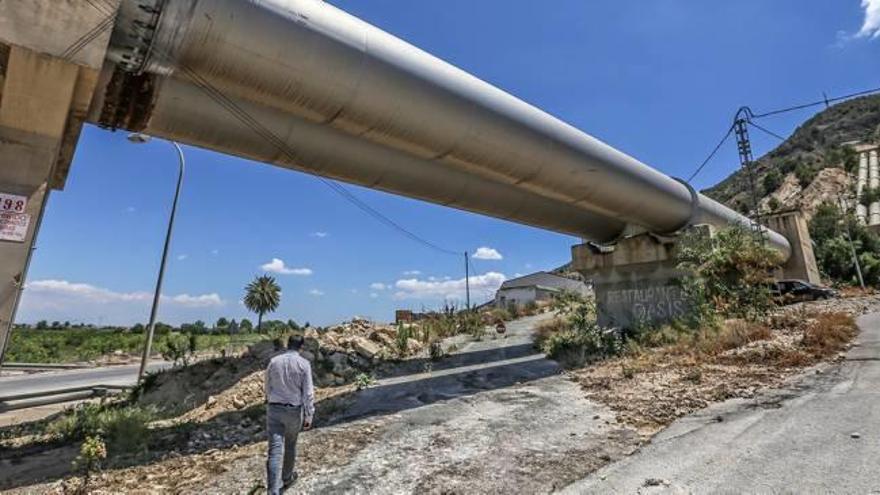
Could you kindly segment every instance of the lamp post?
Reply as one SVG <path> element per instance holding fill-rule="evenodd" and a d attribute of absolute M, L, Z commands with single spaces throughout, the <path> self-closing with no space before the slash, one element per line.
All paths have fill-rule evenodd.
<path fill-rule="evenodd" d="M 185 170 L 185 161 L 183 151 L 177 142 L 170 141 L 176 150 L 179 163 L 179 171 L 175 194 L 169 219 L 160 266 L 153 299 L 149 322 L 146 331 L 146 338 L 138 375 L 138 383 L 143 379 L 150 354 L 155 328 L 157 314 L 169 249 L 172 237 L 174 223 Z M 151 140 L 150 136 L 139 133 L 133 133 L 128 136 L 129 141 L 136 144 L 144 144 Z"/>

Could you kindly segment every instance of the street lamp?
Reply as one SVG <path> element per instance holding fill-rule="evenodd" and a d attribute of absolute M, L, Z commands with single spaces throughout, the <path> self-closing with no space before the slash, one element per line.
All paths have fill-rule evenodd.
<path fill-rule="evenodd" d="M 177 142 L 170 141 L 177 151 L 179 163 L 179 172 L 175 194 L 169 219 L 165 241 L 151 310 L 142 357 L 138 374 L 138 382 L 142 381 L 150 354 L 155 327 L 157 314 L 169 249 L 172 237 L 174 223 L 185 170 L 184 154 Z M 142 144 L 147 143 L 151 140 L 150 136 L 140 133 L 133 133 L 128 136 L 129 141 L 136 144 Z"/>

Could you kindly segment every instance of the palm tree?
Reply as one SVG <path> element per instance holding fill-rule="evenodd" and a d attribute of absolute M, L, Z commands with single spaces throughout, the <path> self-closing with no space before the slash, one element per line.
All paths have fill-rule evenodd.
<path fill-rule="evenodd" d="M 258 314 L 258 322 L 257 331 L 261 332 L 262 319 L 264 314 L 274 312 L 280 304 L 281 289 L 273 277 L 266 275 L 257 277 L 245 287 L 246 293 L 244 299 L 244 305 L 251 311 Z"/>

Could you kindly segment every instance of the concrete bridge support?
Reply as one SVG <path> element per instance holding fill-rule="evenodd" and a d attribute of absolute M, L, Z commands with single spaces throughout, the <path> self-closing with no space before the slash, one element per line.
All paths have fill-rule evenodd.
<path fill-rule="evenodd" d="M 649 234 L 642 234 L 621 240 L 612 250 L 602 252 L 590 243 L 572 247 L 572 268 L 593 282 L 597 305 L 599 326 L 630 329 L 642 325 L 657 325 L 671 322 L 686 315 L 691 307 L 691 302 L 681 288 L 680 280 L 686 273 L 677 267 L 677 255 L 678 237 L 665 237 Z M 772 217 L 767 220 L 768 227 L 785 236 L 792 248 L 791 258 L 773 275 L 778 279 L 800 279 L 815 283 L 821 282 L 806 222 L 801 212 L 792 212 Z M 691 226 L 701 235 L 712 236 L 715 229 L 708 225 Z"/>
<path fill-rule="evenodd" d="M 0 2 L 0 362 L 5 352 L 33 246 L 49 191 L 63 187 L 74 150 L 94 92 L 111 30 L 100 28 L 108 22 L 106 14 L 89 8 L 89 2 L 60 2 L 49 5 L 39 0 L 19 0 L 15 2 Z"/>
<path fill-rule="evenodd" d="M 641 234 L 620 241 L 611 252 L 603 252 L 590 244 L 575 245 L 572 249 L 572 268 L 582 274 L 593 283 L 597 304 L 599 325 L 603 327 L 629 329 L 645 324 L 663 324 L 685 316 L 691 306 L 678 282 L 685 273 L 676 267 L 676 239 L 661 237 L 649 234 Z M 708 232 L 709 226 L 700 226 Z"/>

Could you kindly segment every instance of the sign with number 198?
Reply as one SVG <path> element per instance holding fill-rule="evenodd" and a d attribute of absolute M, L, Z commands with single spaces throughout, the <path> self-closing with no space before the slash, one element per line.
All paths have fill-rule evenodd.
<path fill-rule="evenodd" d="M 17 213 L 25 213 L 27 206 L 27 198 L 23 196 L 0 193 L 0 212 Z"/>

